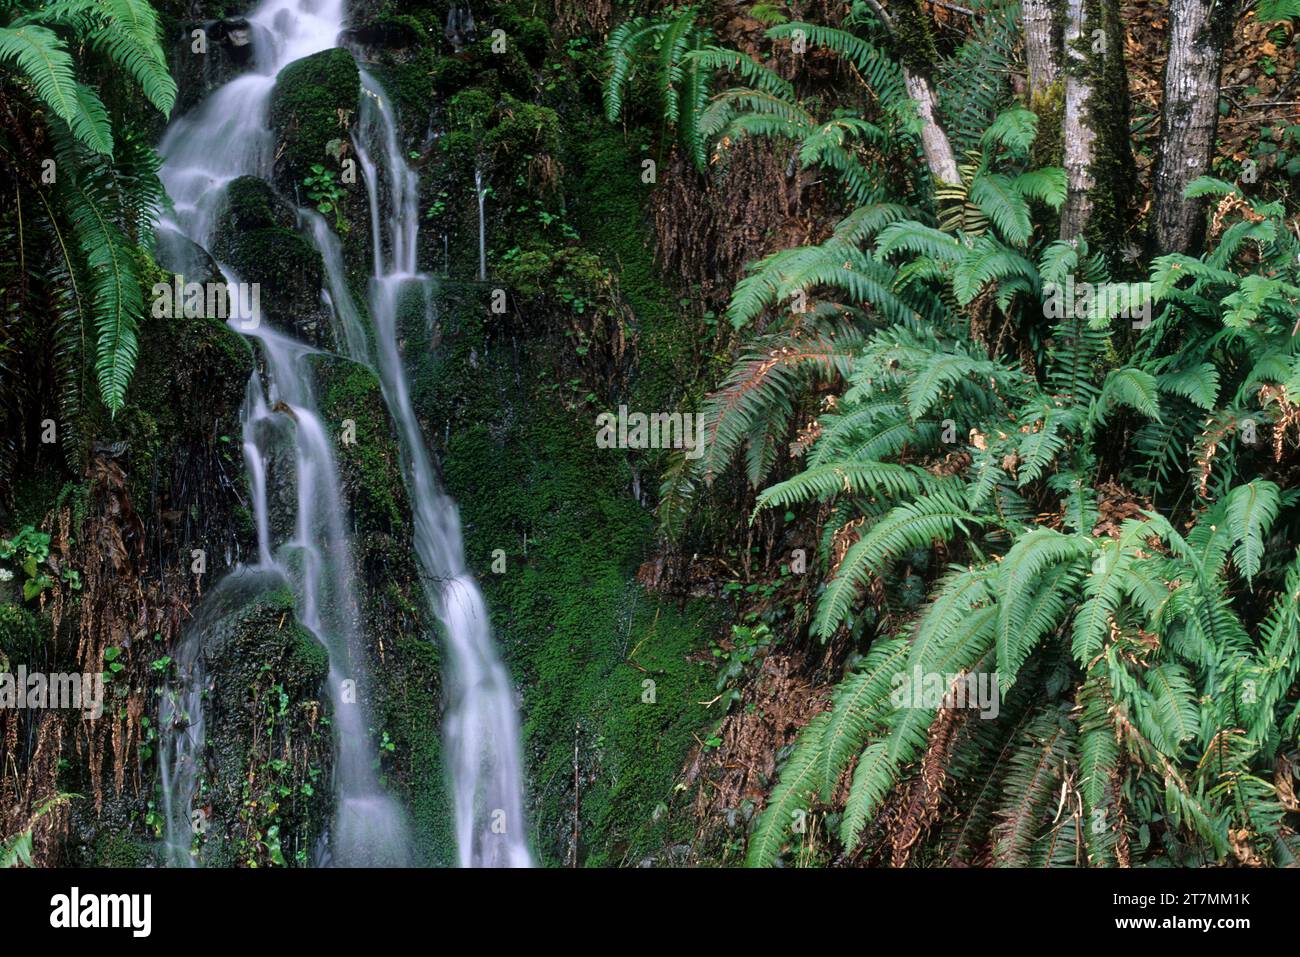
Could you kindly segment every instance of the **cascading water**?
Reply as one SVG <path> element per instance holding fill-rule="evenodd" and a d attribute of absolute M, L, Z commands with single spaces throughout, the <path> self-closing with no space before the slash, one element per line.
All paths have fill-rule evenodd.
<path fill-rule="evenodd" d="M 224 600 L 233 592 L 247 600 L 255 596 L 248 588 L 267 575 L 293 583 L 299 621 L 329 652 L 328 688 L 334 713 L 336 806 L 332 829 L 317 862 L 344 865 L 404 865 L 409 845 L 404 813 L 379 785 L 363 707 L 366 678 L 357 625 L 350 543 L 343 525 L 344 509 L 331 438 L 318 413 L 308 362 L 312 349 L 267 327 L 258 316 L 235 316 L 234 326 L 258 340 L 266 364 L 267 394 L 254 371 L 244 410 L 244 446 L 258 534 L 258 565 L 233 571 L 219 594 Z M 277 72 L 289 62 L 334 46 L 343 22 L 342 0 L 268 0 L 249 17 L 272 47 L 259 53 L 256 72 L 233 79 L 169 129 L 159 148 L 164 160 L 160 176 L 172 200 L 174 213 L 160 222 L 160 252 L 169 267 L 185 273 L 206 257 L 227 184 L 242 174 L 269 176 L 272 140 L 266 115 Z M 212 616 L 199 614 L 176 653 L 182 685 L 173 691 L 162 708 L 164 805 L 169 845 L 180 862 L 190 863 L 191 815 L 203 742 L 203 639 Z M 296 514 L 291 540 L 273 544 L 268 501 L 268 457 L 278 441 L 293 447 Z M 351 681 L 359 693 L 346 694 Z"/>
<path fill-rule="evenodd" d="M 482 181 L 482 171 L 476 167 L 475 172 L 475 187 L 478 211 L 479 272 L 478 277 L 480 281 L 487 281 L 486 260 L 486 228 L 485 201 L 487 192 Z"/>
<path fill-rule="evenodd" d="M 417 272 L 418 178 L 406 163 L 398 144 L 396 123 L 380 86 L 362 70 L 363 97 L 355 146 L 367 185 L 375 268 L 370 286 L 369 307 L 375 330 L 378 371 L 388 409 L 398 428 L 404 459 L 404 471 L 415 518 L 414 544 L 424 576 L 426 598 L 443 627 L 450 658 L 450 697 L 446 711 L 446 740 L 451 759 L 459 861 L 462 866 L 531 866 L 523 819 L 523 777 L 515 697 L 507 671 L 498 657 L 482 595 L 465 565 L 457 507 L 440 487 L 410 400 L 409 387 L 399 351 L 399 317 L 405 304 L 414 300 L 427 310 L 432 279 Z M 347 294 L 340 262 L 326 259 L 332 295 L 337 302 Z M 383 217 L 378 210 L 382 183 L 391 202 Z M 386 237 L 380 223 L 387 222 Z"/>
<path fill-rule="evenodd" d="M 465 564 L 457 509 L 439 485 L 414 412 L 398 347 L 398 309 L 412 290 L 428 305 L 428 278 L 417 273 L 418 178 L 401 156 L 396 123 L 379 86 L 363 71 L 363 98 L 356 146 L 367 188 L 374 256 L 369 302 L 382 389 L 401 439 L 405 474 L 415 517 L 414 541 L 429 605 L 443 626 L 450 658 L 450 689 L 445 721 L 455 803 L 456 831 L 461 866 L 531 866 L 525 834 L 519 732 L 513 690 L 494 645 L 483 599 Z M 259 341 L 266 364 L 267 395 L 254 372 L 244 411 L 244 445 L 259 541 L 257 565 L 235 571 L 219 587 L 227 598 L 269 574 L 294 582 L 299 619 L 330 652 L 329 690 L 336 715 L 336 814 L 324 864 L 399 864 L 405 861 L 406 834 L 403 814 L 377 784 L 362 710 L 343 701 L 344 675 L 363 684 L 341 497 L 331 440 L 318 415 L 306 359 L 314 350 L 261 324 L 260 317 L 237 316 L 236 326 Z M 230 81 L 170 128 L 159 148 L 165 160 L 161 173 L 175 212 L 159 224 L 160 248 L 170 267 L 200 274 L 227 185 L 240 175 L 269 176 L 272 140 L 267 114 L 276 74 L 286 63 L 334 46 L 343 22 L 342 0 L 268 0 L 248 18 L 271 48 L 258 54 L 257 71 Z M 189 863 L 190 819 L 202 746 L 203 620 L 201 615 L 177 652 L 183 684 L 164 707 L 164 796 L 169 844 Z M 321 216 L 303 209 L 301 219 L 321 254 L 329 284 L 325 294 L 350 359 L 369 362 L 366 332 L 347 286 L 340 243 Z M 276 441 L 290 441 L 295 451 L 297 514 L 293 540 L 273 548 L 268 502 L 268 459 Z M 486 276 L 485 239 L 480 221 L 480 276 Z M 391 208 L 382 209 L 380 182 L 385 183 Z M 485 193 L 476 175 L 480 220 Z"/>

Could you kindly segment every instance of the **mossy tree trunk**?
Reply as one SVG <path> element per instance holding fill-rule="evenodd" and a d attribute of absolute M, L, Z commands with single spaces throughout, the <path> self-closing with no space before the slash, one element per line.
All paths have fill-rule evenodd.
<path fill-rule="evenodd" d="M 905 85 L 909 97 L 915 102 L 920 123 L 919 137 L 928 168 L 933 178 L 941 185 L 955 185 L 961 182 L 956 156 L 947 135 L 938 121 L 938 96 L 930 77 L 931 65 L 940 61 L 927 17 L 920 9 L 916 0 L 900 0 L 893 14 L 887 13 L 876 0 L 867 0 L 874 12 L 890 32 L 901 62 Z"/>
<path fill-rule="evenodd" d="M 1151 220 L 1151 244 L 1155 253 L 1194 252 L 1204 238 L 1203 202 L 1184 198 L 1187 184 L 1210 171 L 1218 116 L 1219 84 L 1223 53 L 1236 15 L 1239 0 L 1171 0 L 1169 54 L 1164 78 L 1162 119 L 1163 129 L 1155 176 L 1155 194 Z"/>
<path fill-rule="evenodd" d="M 961 180 L 954 152 L 947 136 L 937 120 L 937 95 L 928 77 L 904 68 L 905 84 L 910 97 L 916 102 L 921 123 L 920 140 L 929 171 L 938 183 L 946 185 L 958 184 Z"/>
<path fill-rule="evenodd" d="M 1065 86 L 1062 137 L 1068 192 L 1061 214 L 1059 237 L 1068 241 L 1084 235 L 1095 246 L 1115 253 L 1128 226 L 1135 172 L 1129 141 L 1128 84 L 1123 52 L 1124 31 L 1117 0 L 1065 0 L 1064 21 Z"/>
<path fill-rule="evenodd" d="M 1025 52 L 1030 102 L 1047 95 L 1061 78 L 1063 45 L 1062 36 L 1064 19 L 1061 14 L 1064 0 L 1022 0 L 1022 14 Z"/>

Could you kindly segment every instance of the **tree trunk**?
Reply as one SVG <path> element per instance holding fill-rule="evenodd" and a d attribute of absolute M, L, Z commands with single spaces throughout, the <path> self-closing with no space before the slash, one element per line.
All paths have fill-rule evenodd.
<path fill-rule="evenodd" d="M 1219 83 L 1222 56 L 1236 16 L 1237 0 L 1170 0 L 1170 52 L 1165 70 L 1162 114 L 1163 130 L 1155 176 L 1155 193 L 1151 224 L 1151 243 L 1154 253 L 1195 252 L 1204 238 L 1204 210 L 1202 201 L 1185 199 L 1184 192 L 1190 181 L 1209 172 L 1217 124 Z"/>
<path fill-rule="evenodd" d="M 1085 0 L 1067 0 L 1066 21 L 1064 35 L 1065 54 L 1067 62 L 1063 130 L 1064 167 L 1067 175 L 1067 198 L 1061 212 L 1059 237 L 1071 241 L 1083 232 L 1091 215 L 1093 192 L 1096 186 L 1092 171 L 1095 152 L 1096 135 L 1088 107 L 1092 96 L 1092 72 L 1088 66 L 1087 57 L 1081 48 L 1087 24 Z"/>
<path fill-rule="evenodd" d="M 937 119 L 937 96 L 928 78 L 904 67 L 904 76 L 907 92 L 916 103 L 921 125 L 920 137 L 923 152 L 931 174 L 940 184 L 951 185 L 960 183 L 960 175 L 955 155 L 949 140 Z"/>
<path fill-rule="evenodd" d="M 1022 0 L 1022 9 L 1024 44 L 1028 76 L 1028 86 L 1030 102 L 1036 97 L 1045 96 L 1060 78 L 1062 50 L 1061 24 L 1057 22 L 1056 12 L 1062 0 Z"/>
<path fill-rule="evenodd" d="M 906 91 L 916 105 L 921 124 L 920 139 L 927 166 L 934 179 L 941 185 L 955 185 L 961 182 L 956 157 L 946 133 L 938 121 L 938 96 L 929 78 L 929 68 L 939 60 L 928 18 L 920 9 L 917 0 L 900 0 L 894 13 L 887 12 L 877 0 L 866 0 L 892 36 L 902 65 Z"/>
<path fill-rule="evenodd" d="M 1104 250 L 1113 261 L 1124 244 L 1131 222 L 1136 175 L 1130 144 L 1128 81 L 1124 59 L 1125 34 L 1117 0 L 1066 0 L 1064 29 L 1065 83 L 1062 129 L 1063 161 L 1067 176 L 1067 200 L 1061 211 L 1060 237 L 1069 241 L 1086 234 L 1093 249 Z"/>

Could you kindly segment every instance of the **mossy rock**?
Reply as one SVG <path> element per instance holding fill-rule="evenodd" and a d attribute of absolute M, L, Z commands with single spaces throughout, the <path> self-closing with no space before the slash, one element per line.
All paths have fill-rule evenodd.
<path fill-rule="evenodd" d="M 536 17 L 517 14 L 511 11 L 505 11 L 497 15 L 498 25 L 506 32 L 507 42 L 516 45 L 531 66 L 540 67 L 545 59 L 550 41 L 550 31 L 548 25 L 542 20 Z"/>
<path fill-rule="evenodd" d="M 311 359 L 319 387 L 320 412 L 325 425 L 341 437 L 347 421 L 352 424 L 354 441 L 340 442 L 337 453 L 337 462 L 346 497 L 351 504 L 353 524 L 363 554 L 379 546 L 381 537 L 396 537 L 405 548 L 410 542 L 410 511 L 405 495 L 398 442 L 388 415 L 378 378 L 372 370 L 358 363 L 332 356 L 316 356 Z"/>
<path fill-rule="evenodd" d="M 211 689 L 205 695 L 206 772 L 194 803 L 209 810 L 210 825 L 203 854 L 208 863 L 264 866 L 272 864 L 306 865 L 333 809 L 328 775 L 333 756 L 333 734 L 327 719 L 329 706 L 325 686 L 330 665 L 326 650 L 294 617 L 294 598 L 283 579 L 251 570 L 226 579 L 207 597 L 198 627 Z"/>
<path fill-rule="evenodd" d="M 226 208 L 222 220 L 222 231 L 245 232 L 269 227 L 292 228 L 295 222 L 295 215 L 289 205 L 277 196 L 271 186 L 264 180 L 252 175 L 235 178 L 226 188 Z"/>
<path fill-rule="evenodd" d="M 257 284 L 262 321 L 305 341 L 323 348 L 331 348 L 333 339 L 330 318 L 320 301 L 325 272 L 320 254 L 312 243 L 298 233 L 280 226 L 269 226 L 247 230 L 236 229 L 232 224 L 221 230 L 214 251 L 244 282 Z M 229 217 L 246 212 L 256 216 L 264 214 L 265 208 L 259 204 L 248 210 L 231 208 Z"/>
<path fill-rule="evenodd" d="M 271 123 L 277 142 L 277 159 L 274 172 L 276 186 L 287 195 L 294 195 L 314 165 L 332 161 L 330 142 L 346 139 L 357 108 L 360 86 L 359 73 L 351 54 L 344 48 L 335 48 L 303 58 L 283 68 L 278 75 L 271 101 Z"/>
<path fill-rule="evenodd" d="M 417 866 L 453 866 L 456 860 L 452 805 L 444 762 L 441 719 L 442 675 L 440 650 L 436 637 L 417 626 L 404 629 L 386 645 L 384 659 L 375 665 L 374 715 L 378 726 L 387 735 L 394 748 L 382 765 L 383 784 L 400 797 L 410 816 L 413 838 L 412 863 Z"/>
<path fill-rule="evenodd" d="M 453 163 L 471 170 L 484 156 L 492 159 L 492 181 L 501 184 L 513 182 L 518 175 L 526 175 L 528 162 L 534 157 L 556 155 L 560 149 L 561 128 L 557 112 L 547 107 L 522 101 L 508 95 L 495 99 L 484 89 L 472 88 L 458 93 L 447 102 L 448 134 L 444 141 L 446 153 Z"/>
<path fill-rule="evenodd" d="M 40 622 L 32 612 L 16 603 L 0 603 L 0 671 L 10 671 L 19 664 L 24 664 L 36 659 L 36 651 L 48 634 L 48 629 L 43 629 Z"/>
<path fill-rule="evenodd" d="M 91 854 L 93 866 L 108 868 L 135 868 L 153 866 L 156 862 L 155 848 L 143 841 L 117 831 L 104 830 L 98 834 L 92 847 Z"/>
<path fill-rule="evenodd" d="M 431 42 L 428 26 L 413 16 L 389 13 L 376 16 L 345 30 L 340 36 L 340 42 L 345 45 L 358 48 L 364 51 L 367 59 L 371 59 L 381 52 L 403 51 L 413 47 L 425 45 Z"/>

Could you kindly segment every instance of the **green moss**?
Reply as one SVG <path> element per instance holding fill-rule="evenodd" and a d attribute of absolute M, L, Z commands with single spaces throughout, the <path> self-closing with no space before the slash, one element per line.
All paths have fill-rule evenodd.
<path fill-rule="evenodd" d="M 192 484 L 187 488 L 172 487 L 174 472 L 160 464 L 193 461 L 194 475 L 210 475 L 216 459 L 229 474 L 239 474 L 243 464 L 239 446 L 231 437 L 239 434 L 238 414 L 245 394 L 252 357 L 249 343 L 221 319 L 201 317 L 156 318 L 147 314 L 138 337 L 150 347 L 141 349 L 123 412 L 101 426 L 105 441 L 121 442 L 125 447 L 125 468 L 137 508 L 148 514 L 151 503 L 160 502 L 167 508 L 199 508 L 204 514 L 197 516 L 206 527 L 226 526 L 221 511 L 231 503 L 228 498 Z"/>
<path fill-rule="evenodd" d="M 36 660 L 36 651 L 48 633 L 48 628 L 42 628 L 41 623 L 32 612 L 16 603 L 0 603 L 0 671 L 6 671 L 18 664 Z"/>
<path fill-rule="evenodd" d="M 92 858 L 96 866 L 108 868 L 132 868 L 152 866 L 155 862 L 154 852 L 150 846 L 117 831 L 105 830 L 97 835 L 92 848 Z"/>
<path fill-rule="evenodd" d="M 914 71 L 927 76 L 940 59 L 928 13 L 921 9 L 917 0 L 902 0 L 892 7 L 893 23 L 891 43 L 894 54 Z"/>
<path fill-rule="evenodd" d="M 371 650 L 372 689 L 376 735 L 387 734 L 394 749 L 383 760 L 384 781 L 410 811 L 415 865 L 451 865 L 455 859 L 450 809 L 442 758 L 439 656 L 430 624 L 426 619 L 412 542 L 412 522 L 403 484 L 400 452 L 377 378 L 369 368 L 331 356 L 314 358 L 322 416 L 328 427 L 341 433 L 345 419 L 355 425 L 356 442 L 338 445 L 337 460 L 354 527 L 353 539 L 365 589 L 366 608 L 362 618 Z"/>
<path fill-rule="evenodd" d="M 341 436 L 348 420 L 354 425 L 355 441 L 338 443 L 338 466 L 353 512 L 356 527 L 364 537 L 399 535 L 404 548 L 409 542 L 409 516 L 402 491 L 403 483 L 399 448 L 387 412 L 378 378 L 372 370 L 357 363 L 331 357 L 316 357 L 313 361 L 320 387 L 320 408 L 325 425 Z M 362 543 L 363 549 L 373 547 L 375 541 Z"/>
<path fill-rule="evenodd" d="M 1046 89 L 1035 92 L 1029 105 L 1038 119 L 1037 134 L 1032 149 L 1033 166 L 1062 166 L 1064 148 L 1062 126 L 1064 107 L 1064 80 L 1059 80 Z"/>
<path fill-rule="evenodd" d="M 269 184 L 256 176 L 242 176 L 232 181 L 227 187 L 226 195 L 227 213 L 226 228 L 241 232 L 269 227 L 286 225 L 283 204 L 275 195 Z"/>
<path fill-rule="evenodd" d="M 207 773 L 201 781 L 198 802 L 212 809 L 212 824 L 206 836 L 203 859 L 210 864 L 265 866 L 278 863 L 306 865 L 332 809 L 328 775 L 334 744 L 323 691 L 329 667 L 328 657 L 315 638 L 295 621 L 291 594 L 283 587 L 257 593 L 255 582 L 233 583 L 209 598 L 203 648 L 212 685 L 205 699 Z"/>
<path fill-rule="evenodd" d="M 523 156 L 545 154 L 552 155 L 558 152 L 560 141 L 560 124 L 556 112 L 548 107 L 520 101 L 508 96 L 497 107 L 495 123 L 485 131 L 483 143 L 488 151 L 517 160 Z"/>
<path fill-rule="evenodd" d="M 308 342 L 327 346 L 329 342 L 328 326 L 318 306 L 323 280 L 323 266 L 320 254 L 313 244 L 296 232 L 279 226 L 242 230 L 231 226 L 221 230 L 213 251 L 246 283 L 257 283 L 260 309 L 264 319 L 275 323 Z"/>
<path fill-rule="evenodd" d="M 544 863 L 562 864 L 573 828 L 573 749 L 578 743 L 581 783 L 578 796 L 581 862 L 594 865 L 638 860 L 686 825 L 682 819 L 655 815 L 656 805 L 672 803 L 674 783 L 708 715 L 700 702 L 712 697 L 712 669 L 691 657 L 715 623 L 703 607 L 680 608 L 644 592 L 632 579 L 652 540 L 652 516 L 629 496 L 630 475 L 624 454 L 597 448 L 586 410 L 565 410 L 567 384 L 554 382 L 544 361 L 515 368 L 506 349 L 498 349 L 486 360 L 482 344 L 484 304 L 471 298 L 453 307 L 451 342 L 436 368 L 424 372 L 444 385 L 424 398 L 432 407 L 457 410 L 446 459 L 446 481 L 462 510 L 468 560 L 484 587 L 498 638 L 524 696 L 524 735 L 533 804 L 529 812 L 535 846 Z M 493 573 L 495 549 L 505 552 L 505 572 Z M 465 369 L 470 348 L 479 356 L 477 369 Z M 654 701 L 648 701 L 646 680 L 654 681 Z M 534 347 L 541 356 L 555 350 Z"/>
<path fill-rule="evenodd" d="M 667 288 L 660 275 L 647 239 L 644 209 L 651 187 L 641 184 L 639 158 L 631 153 L 621 134 L 598 117 L 588 114 L 586 123 L 572 122 L 567 131 L 566 165 L 576 180 L 574 214 L 578 229 L 587 246 L 600 252 L 606 262 L 617 263 L 619 291 L 636 315 L 638 350 L 632 405 L 645 410 L 672 410 L 683 399 L 684 370 L 696 370 L 700 364 L 698 347 L 674 309 L 677 297 Z"/>
<path fill-rule="evenodd" d="M 450 796 L 443 759 L 440 697 L 441 679 L 440 657 L 436 643 L 419 636 L 423 631 L 417 628 L 399 636 L 386 650 L 385 659 L 375 674 L 375 720 L 394 745 L 393 759 L 385 769 L 385 783 L 401 797 L 410 814 L 413 834 L 413 864 L 417 866 L 452 866 L 456 859 Z"/>
<path fill-rule="evenodd" d="M 450 131 L 463 131 L 473 134 L 480 133 L 487 125 L 496 103 L 495 99 L 482 89 L 470 88 L 456 93 L 447 100 L 446 111 L 448 127 Z"/>
<path fill-rule="evenodd" d="M 516 45 L 531 66 L 540 67 L 545 58 L 550 42 L 550 31 L 548 25 L 541 19 L 531 16 L 517 14 L 512 11 L 507 10 L 499 14 L 497 20 L 501 28 L 505 30 L 509 40 Z"/>
<path fill-rule="evenodd" d="M 1138 182 L 1131 147 L 1129 112 L 1130 106 L 1124 57 L 1125 27 L 1117 5 L 1113 0 L 1085 0 L 1085 23 L 1100 27 L 1105 37 L 1104 52 L 1095 52 L 1091 29 L 1075 43 L 1084 59 L 1082 65 L 1074 68 L 1084 70 L 1093 84 L 1086 106 L 1089 124 L 1096 134 L 1092 172 L 1096 185 L 1090 192 L 1092 210 L 1085 232 L 1090 248 L 1104 252 L 1116 273 L 1126 267 L 1121 250 L 1125 246 L 1132 219 Z"/>
<path fill-rule="evenodd" d="M 21 476 L 15 479 L 12 486 L 12 507 L 4 512 L 0 522 L 15 531 L 25 525 L 39 525 L 55 502 L 59 489 L 58 479 L 56 475 L 42 472 L 37 474 Z"/>
<path fill-rule="evenodd" d="M 278 140 L 276 174 L 282 189 L 301 184 L 313 164 L 325 162 L 329 156 L 328 144 L 333 140 L 347 137 L 348 122 L 356 109 L 360 89 L 358 72 L 351 54 L 343 48 L 336 48 L 294 61 L 279 72 L 271 102 L 271 124 Z"/>

